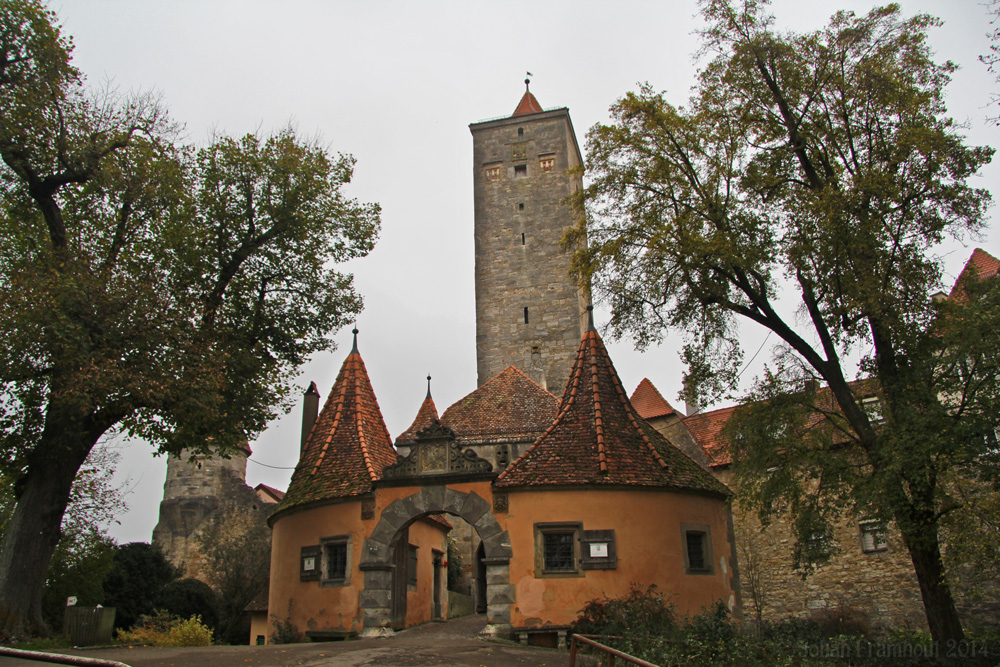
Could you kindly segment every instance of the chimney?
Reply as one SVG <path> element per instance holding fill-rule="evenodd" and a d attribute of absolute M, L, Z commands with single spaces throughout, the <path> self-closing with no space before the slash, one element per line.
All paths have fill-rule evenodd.
<path fill-rule="evenodd" d="M 684 399 L 686 416 L 691 416 L 700 413 L 701 408 L 691 388 L 690 384 L 687 378 L 684 378 L 682 396 Z"/>
<path fill-rule="evenodd" d="M 317 418 L 319 406 L 319 400 L 320 396 L 315 382 L 311 382 L 309 387 L 304 395 L 303 402 L 303 411 L 302 426 L 300 448 L 300 457 L 305 445 L 308 437 Z"/>

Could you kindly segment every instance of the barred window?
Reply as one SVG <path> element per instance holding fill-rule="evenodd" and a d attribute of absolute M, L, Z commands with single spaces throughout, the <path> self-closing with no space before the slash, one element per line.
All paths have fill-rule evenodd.
<path fill-rule="evenodd" d="M 548 533 L 544 535 L 544 556 L 545 570 L 556 571 L 567 571 L 575 569 L 574 554 L 574 532 L 561 532 L 559 533 Z"/>
<path fill-rule="evenodd" d="M 582 524 L 574 522 L 534 524 L 535 546 L 535 568 L 536 576 L 583 576 L 581 565 L 581 540 Z"/>
<path fill-rule="evenodd" d="M 711 530 L 708 525 L 700 524 L 681 524 L 681 534 L 685 574 L 714 574 L 711 538 Z"/>

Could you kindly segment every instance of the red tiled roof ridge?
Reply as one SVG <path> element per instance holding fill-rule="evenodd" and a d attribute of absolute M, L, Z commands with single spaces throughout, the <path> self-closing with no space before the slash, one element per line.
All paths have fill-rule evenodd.
<path fill-rule="evenodd" d="M 971 280 L 983 280 L 997 275 L 1000 271 L 1000 260 L 984 250 L 976 247 L 956 280 L 948 298 L 965 298 L 965 285 Z"/>
<path fill-rule="evenodd" d="M 423 401 L 411 425 L 396 438 L 396 443 L 415 439 L 417 433 L 433 423 L 435 421 L 440 419 L 433 398 L 428 394 Z"/>
<path fill-rule="evenodd" d="M 650 419 L 673 414 L 677 414 L 677 410 L 667 401 L 648 378 L 643 378 L 632 394 L 629 401 L 642 419 Z"/>
<path fill-rule="evenodd" d="M 499 380 L 502 376 L 510 371 L 514 372 L 521 376 L 542 391 L 552 396 L 558 400 L 558 397 L 553 394 L 544 387 L 539 384 L 523 371 L 515 365 L 509 365 L 502 370 L 502 371 L 486 382 L 478 389 L 480 389 L 494 382 Z"/>
<path fill-rule="evenodd" d="M 355 496 L 370 492 L 374 482 L 381 478 L 382 470 L 397 458 L 363 360 L 355 348 L 344 361 L 324 406 L 318 416 L 302 450 L 299 461 L 279 510 L 318 501 Z"/>
<path fill-rule="evenodd" d="M 527 451 L 497 477 L 496 486 L 503 487 L 591 484 L 608 487 L 618 485 L 667 488 L 728 495 L 728 489 L 706 472 L 692 459 L 672 445 L 645 422 L 631 404 L 608 352 L 596 330 L 591 329 L 583 335 L 556 419 Z"/>
<path fill-rule="evenodd" d="M 362 453 L 366 467 L 373 482 L 378 480 L 380 476 L 381 470 L 377 469 L 373 463 L 368 441 L 363 426 L 363 421 L 356 418 L 355 422 Z M 361 396 L 362 389 L 360 374 L 356 373 L 354 378 L 355 390 L 355 397 Z M 385 436 L 389 438 L 388 431 Z M 361 355 L 358 355 L 359 360 Z"/>
<path fill-rule="evenodd" d="M 535 97 L 530 91 L 526 91 L 519 102 L 511 117 L 516 117 L 529 114 L 542 112 L 543 110 Z"/>
<path fill-rule="evenodd" d="M 262 488 L 276 496 L 281 497 L 285 496 L 285 491 L 284 491 L 263 483 L 259 483 L 254 489 Z"/>
<path fill-rule="evenodd" d="M 333 424 L 331 425 L 330 431 L 333 436 L 337 433 L 343 413 L 343 409 L 347 393 L 347 382 L 335 383 L 334 389 L 338 390 L 337 392 Z M 311 474 L 314 476 L 321 466 L 333 437 L 332 436 L 324 441 Z M 348 365 L 357 354 L 356 352 L 352 352 L 345 360 L 344 365 L 344 372 L 349 370 Z M 333 399 L 332 391 L 327 401 Z M 316 424 L 314 421 L 313 430 L 315 430 Z"/>
<path fill-rule="evenodd" d="M 559 400 L 516 366 L 511 365 L 486 382 L 448 407 L 440 417 L 441 423 L 452 429 L 461 440 L 484 438 L 514 434 L 522 434 L 521 440 L 532 441 L 550 425 L 559 408 Z"/>

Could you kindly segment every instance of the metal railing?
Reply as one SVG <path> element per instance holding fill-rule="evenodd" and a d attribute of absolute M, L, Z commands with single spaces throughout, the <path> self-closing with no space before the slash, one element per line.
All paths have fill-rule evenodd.
<path fill-rule="evenodd" d="M 571 638 L 569 667 L 576 667 L 576 659 L 578 648 L 577 641 L 609 656 L 608 667 L 614 667 L 617 658 L 621 658 L 626 663 L 637 665 L 641 667 L 659 667 L 659 666 L 635 657 L 600 643 L 593 639 L 597 635 L 584 635 L 574 634 Z"/>
<path fill-rule="evenodd" d="M 17 649 L 0 646 L 0 656 L 19 658 L 24 660 L 45 662 L 55 664 L 73 665 L 87 667 L 131 667 L 123 662 L 82 657 L 78 656 Z"/>

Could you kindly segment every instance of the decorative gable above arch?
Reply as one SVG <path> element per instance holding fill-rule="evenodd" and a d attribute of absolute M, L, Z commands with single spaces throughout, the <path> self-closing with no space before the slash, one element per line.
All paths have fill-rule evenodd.
<path fill-rule="evenodd" d="M 384 469 L 382 479 L 387 481 L 412 480 L 429 477 L 439 478 L 443 476 L 467 478 L 493 474 L 493 465 L 487 460 L 482 458 L 471 449 L 462 450 L 456 440 L 456 433 L 436 419 L 429 426 L 418 432 L 407 456 L 399 456 L 396 462 Z"/>

